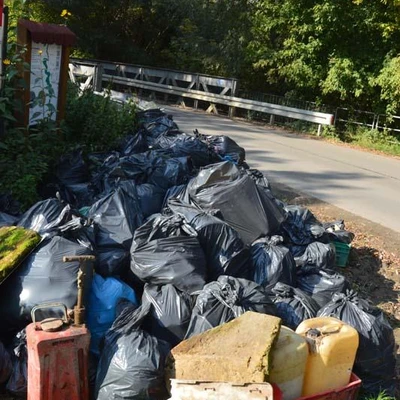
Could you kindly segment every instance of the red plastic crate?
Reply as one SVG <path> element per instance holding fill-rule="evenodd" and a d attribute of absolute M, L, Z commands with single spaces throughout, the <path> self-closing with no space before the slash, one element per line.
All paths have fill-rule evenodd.
<path fill-rule="evenodd" d="M 353 372 L 351 375 L 350 383 L 346 386 L 342 388 L 321 393 L 310 396 L 301 397 L 296 400 L 357 400 L 359 390 L 361 386 L 361 380 Z"/>

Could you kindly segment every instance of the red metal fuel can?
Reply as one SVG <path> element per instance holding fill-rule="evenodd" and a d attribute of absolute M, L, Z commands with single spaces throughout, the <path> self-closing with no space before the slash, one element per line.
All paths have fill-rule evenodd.
<path fill-rule="evenodd" d="M 60 303 L 35 306 L 32 310 L 32 322 L 26 329 L 28 360 L 28 400 L 85 400 L 89 399 L 88 378 L 88 359 L 90 336 L 88 329 L 84 326 L 74 326 L 69 324 L 66 306 Z M 64 320 L 53 318 L 37 323 L 35 319 L 37 309 L 62 307 L 64 311 Z"/>

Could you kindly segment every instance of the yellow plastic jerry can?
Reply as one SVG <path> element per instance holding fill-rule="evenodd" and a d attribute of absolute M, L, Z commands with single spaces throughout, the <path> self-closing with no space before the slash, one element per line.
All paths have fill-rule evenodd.
<path fill-rule="evenodd" d="M 303 386 L 303 396 L 308 396 L 327 391 L 340 388 L 345 386 L 349 383 L 359 341 L 358 332 L 352 327 L 335 318 L 329 317 L 319 317 L 303 321 L 296 330 L 297 333 L 305 337 L 307 341 L 309 349 L 309 353 Z"/>
<path fill-rule="evenodd" d="M 302 389 L 308 354 L 308 347 L 305 339 L 287 327 L 282 326 L 278 337 L 271 351 L 271 368 L 268 382 L 277 384 L 281 390 L 283 400 L 294 400 L 300 397 L 302 393 Z"/>

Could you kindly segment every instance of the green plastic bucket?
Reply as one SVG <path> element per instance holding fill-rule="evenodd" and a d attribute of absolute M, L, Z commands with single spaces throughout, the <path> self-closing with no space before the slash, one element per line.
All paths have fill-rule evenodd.
<path fill-rule="evenodd" d="M 342 242 L 334 241 L 333 241 L 336 251 L 336 265 L 340 267 L 346 267 L 351 248 L 351 245 Z"/>

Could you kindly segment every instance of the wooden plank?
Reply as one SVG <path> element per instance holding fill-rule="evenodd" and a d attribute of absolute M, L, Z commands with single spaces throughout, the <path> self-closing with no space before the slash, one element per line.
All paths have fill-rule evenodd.
<path fill-rule="evenodd" d="M 69 61 L 70 47 L 66 47 L 62 46 L 62 51 L 60 71 L 59 81 L 58 96 L 57 122 L 59 123 L 65 118 L 66 98 L 67 92 Z"/>

